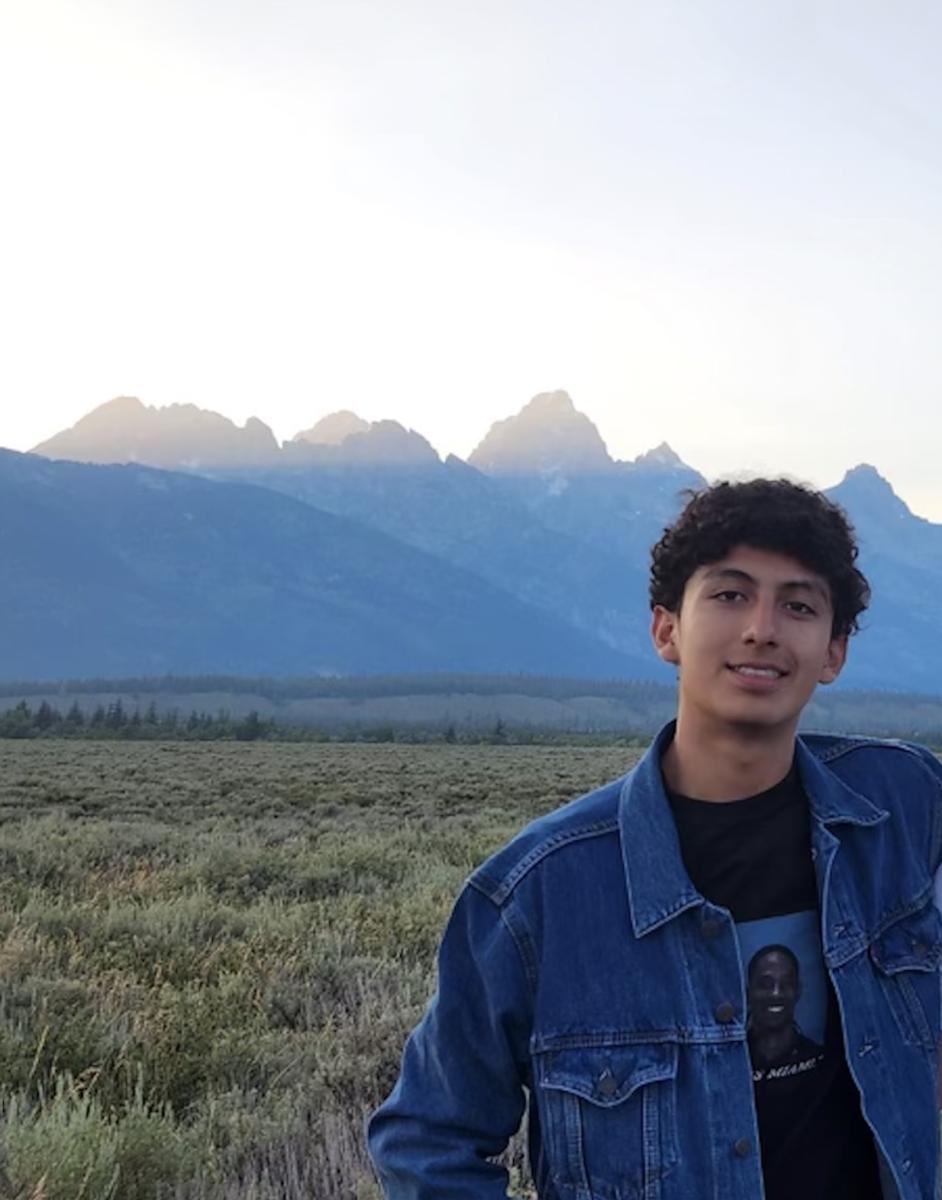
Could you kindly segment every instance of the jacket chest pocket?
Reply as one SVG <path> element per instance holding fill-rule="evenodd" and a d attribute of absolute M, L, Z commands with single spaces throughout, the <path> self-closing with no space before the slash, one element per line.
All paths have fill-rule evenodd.
<path fill-rule="evenodd" d="M 871 943 L 869 951 L 881 988 L 906 1043 L 936 1050 L 940 1037 L 940 1006 L 942 1002 L 939 971 L 942 960 L 942 917 L 932 903 L 917 912 L 907 916 L 890 926 Z"/>
<path fill-rule="evenodd" d="M 663 1200 L 662 1181 L 678 1161 L 676 1106 L 677 1045 L 668 1043 L 625 1045 L 572 1044 L 570 1039 L 565 1047 L 544 1050 L 534 1055 L 537 1094 L 547 1171 L 562 1196 L 580 1200 Z"/>

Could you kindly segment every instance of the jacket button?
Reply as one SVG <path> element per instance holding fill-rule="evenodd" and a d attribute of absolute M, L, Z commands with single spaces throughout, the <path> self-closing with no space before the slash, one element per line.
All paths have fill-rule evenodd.
<path fill-rule="evenodd" d="M 720 922 L 712 918 L 706 918 L 701 925 L 701 933 L 704 938 L 709 939 L 715 939 L 719 934 L 721 929 Z"/>
<path fill-rule="evenodd" d="M 733 1149 L 737 1157 L 742 1158 L 747 1158 L 752 1152 L 752 1140 L 746 1137 L 738 1139 L 734 1144 Z"/>
<path fill-rule="evenodd" d="M 735 1008 L 730 1002 L 722 1002 L 716 1008 L 714 1014 L 716 1020 L 720 1023 L 727 1024 L 733 1021 L 735 1017 Z"/>
<path fill-rule="evenodd" d="M 605 1098 L 610 1098 L 617 1090 L 618 1085 L 615 1077 L 611 1070 L 607 1068 L 598 1079 L 597 1086 L 598 1093 Z"/>
<path fill-rule="evenodd" d="M 928 953 L 928 946 L 922 942 L 916 942 L 913 947 L 913 951 L 916 956 L 923 959 Z"/>

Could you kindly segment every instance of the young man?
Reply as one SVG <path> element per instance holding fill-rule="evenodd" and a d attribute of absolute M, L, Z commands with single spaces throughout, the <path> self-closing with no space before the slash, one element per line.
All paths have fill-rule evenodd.
<path fill-rule="evenodd" d="M 529 1096 L 529 1149 L 538 1195 L 548 1200 L 935 1200 L 939 1193 L 938 1065 L 942 921 L 933 901 L 933 880 L 942 858 L 942 768 L 921 746 L 841 736 L 796 736 L 800 714 L 818 684 L 836 680 L 869 594 L 847 517 L 821 494 L 782 480 L 719 484 L 695 495 L 652 551 L 651 592 L 654 647 L 679 672 L 679 712 L 631 774 L 534 823 L 473 874 L 456 905 L 441 946 L 438 993 L 405 1049 L 401 1079 L 370 1125 L 370 1149 L 390 1200 L 496 1200 L 506 1194 L 506 1175 L 493 1161 L 519 1125 Z"/>

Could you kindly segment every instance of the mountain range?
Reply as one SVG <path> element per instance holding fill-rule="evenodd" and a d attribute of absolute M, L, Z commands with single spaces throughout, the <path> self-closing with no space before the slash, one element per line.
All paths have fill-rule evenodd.
<path fill-rule="evenodd" d="M 280 445 L 267 425 L 254 417 L 243 426 L 192 405 L 152 408 L 129 396 L 110 401 L 25 455 L 0 451 L 0 590 L 6 618 L 0 631 L 0 675 L 7 679 L 212 672 L 295 675 L 427 671 L 517 672 L 666 680 L 671 677 L 649 649 L 646 589 L 648 549 L 680 506 L 682 491 L 706 481 L 664 444 L 628 463 L 612 459 L 596 427 L 562 391 L 539 394 L 516 415 L 494 424 L 467 461 L 439 457 L 424 436 L 391 420 L 368 422 L 350 412 L 333 413 Z M 861 537 L 861 564 L 875 586 L 867 630 L 853 645 L 842 686 L 937 693 L 941 667 L 942 528 L 912 514 L 874 467 L 859 464 L 829 493 L 849 511 Z"/>

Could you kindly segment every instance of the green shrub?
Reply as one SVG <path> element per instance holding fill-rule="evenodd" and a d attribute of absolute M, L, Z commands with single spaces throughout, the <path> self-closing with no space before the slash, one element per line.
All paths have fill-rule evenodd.
<path fill-rule="evenodd" d="M 89 1087 L 67 1075 L 60 1075 L 52 1095 L 31 1107 L 15 1095 L 6 1102 L 4 1113 L 4 1140 L 10 1180 L 17 1192 L 42 1200 L 154 1200 L 171 1195 L 175 1184 L 193 1174 L 201 1165 L 192 1137 L 174 1119 L 169 1109 L 158 1111 L 146 1107 L 139 1088 L 131 1104 L 120 1114 L 108 1114 L 94 1092 L 94 1079 Z"/>

